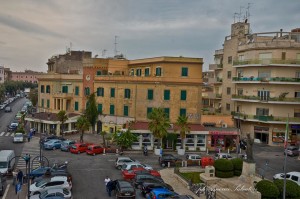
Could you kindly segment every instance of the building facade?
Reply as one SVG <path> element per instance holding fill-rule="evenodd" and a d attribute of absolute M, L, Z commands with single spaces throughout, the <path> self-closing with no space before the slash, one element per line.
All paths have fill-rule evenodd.
<path fill-rule="evenodd" d="M 231 25 L 231 35 L 225 37 L 224 48 L 215 51 L 215 63 L 209 66 L 214 72 L 214 77 L 210 79 L 213 84 L 214 95 L 221 94 L 220 102 L 215 101 L 214 106 L 216 109 L 220 108 L 222 113 L 228 114 L 232 114 L 236 122 L 236 126 L 241 129 L 241 133 L 244 138 L 248 133 L 262 142 L 271 145 L 279 145 L 283 144 L 287 120 L 288 122 L 288 139 L 291 144 L 299 144 L 300 136 L 300 41 L 299 28 L 288 32 L 281 31 L 261 33 L 250 33 L 250 23 L 238 22 Z"/>
<path fill-rule="evenodd" d="M 12 72 L 11 75 L 11 79 L 9 79 L 13 81 L 17 81 L 30 82 L 36 84 L 38 83 L 37 76 L 38 75 L 42 74 L 42 72 L 38 72 L 30 70 L 26 70 L 23 72 Z"/>

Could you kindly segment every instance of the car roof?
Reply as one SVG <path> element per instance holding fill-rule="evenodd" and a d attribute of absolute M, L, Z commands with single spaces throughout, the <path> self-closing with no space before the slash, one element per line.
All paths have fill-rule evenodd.
<path fill-rule="evenodd" d="M 53 188 L 45 190 L 46 191 L 49 193 L 54 193 L 58 192 L 63 193 L 64 191 L 62 190 L 67 188 Z"/>
<path fill-rule="evenodd" d="M 59 141 L 62 141 L 58 139 L 52 139 L 47 142 L 47 143 Z"/>
<path fill-rule="evenodd" d="M 123 157 L 118 157 L 117 160 L 130 159 L 130 160 L 133 159 L 127 156 L 121 156 Z"/>
<path fill-rule="evenodd" d="M 53 176 L 55 177 L 51 177 L 51 181 L 67 181 L 68 178 L 65 176 Z"/>
<path fill-rule="evenodd" d="M 151 192 L 158 193 L 171 193 L 169 192 L 174 193 L 166 188 L 156 188 L 151 190 L 153 191 Z"/>
<path fill-rule="evenodd" d="M 288 172 L 287 174 L 300 176 L 300 172 L 294 171 L 292 172 Z"/>
<path fill-rule="evenodd" d="M 139 162 L 130 162 L 126 163 L 127 167 L 129 165 L 143 165 Z"/>

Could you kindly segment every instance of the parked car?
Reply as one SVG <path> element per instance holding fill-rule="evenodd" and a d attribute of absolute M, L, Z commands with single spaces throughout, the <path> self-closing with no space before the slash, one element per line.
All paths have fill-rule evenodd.
<path fill-rule="evenodd" d="M 143 181 L 148 180 L 146 179 L 150 179 L 157 180 L 159 182 L 164 182 L 162 178 L 160 177 L 154 176 L 150 174 L 135 174 L 137 175 L 133 178 L 132 183 L 133 184 L 135 188 L 140 188 L 141 185 Z"/>
<path fill-rule="evenodd" d="M 32 183 L 34 183 L 46 178 L 49 178 L 57 176 L 66 176 L 71 183 L 72 181 L 72 176 L 69 172 L 65 171 L 57 171 L 51 172 L 51 169 L 49 173 L 46 171 L 46 173 L 43 173 L 45 174 L 39 177 L 36 177 L 32 179 Z"/>
<path fill-rule="evenodd" d="M 226 153 L 216 153 L 215 156 L 215 160 L 220 159 L 232 159 L 233 158 L 230 154 Z"/>
<path fill-rule="evenodd" d="M 6 176 L 0 174 L 0 196 L 3 196 L 4 193 L 7 185 L 6 178 Z"/>
<path fill-rule="evenodd" d="M 178 195 L 178 194 L 165 188 L 156 188 L 158 189 L 154 189 L 148 194 L 146 194 L 146 198 L 149 199 L 165 199 L 165 198 Z"/>
<path fill-rule="evenodd" d="M 13 139 L 13 143 L 19 143 L 17 142 L 21 143 L 24 142 L 24 137 L 23 133 L 15 133 Z"/>
<path fill-rule="evenodd" d="M 289 180 L 293 181 L 299 185 L 300 187 L 300 172 L 294 171 L 292 172 L 290 172 L 286 173 L 286 179 Z M 280 179 L 284 179 L 284 173 L 278 173 L 280 174 L 276 174 L 273 176 L 273 180 Z"/>
<path fill-rule="evenodd" d="M 78 154 L 86 152 L 87 149 L 89 145 L 90 145 L 92 144 L 82 143 L 76 143 L 72 145 L 69 152 Z"/>
<path fill-rule="evenodd" d="M 134 175 L 141 174 L 149 174 L 154 176 L 161 177 L 160 173 L 158 171 L 154 170 L 146 170 L 146 169 L 142 167 L 137 167 L 139 168 L 134 168 L 131 170 L 123 170 L 122 172 L 122 176 L 124 180 L 131 180 L 136 176 Z"/>
<path fill-rule="evenodd" d="M 163 167 L 167 166 L 168 164 L 169 162 L 171 166 L 176 166 L 174 165 L 178 162 L 181 162 L 182 160 L 178 158 L 171 154 L 163 154 L 163 155 L 159 157 L 159 164 Z"/>
<path fill-rule="evenodd" d="M 91 146 L 90 144 L 87 148 L 86 153 L 89 155 L 93 155 L 95 156 L 97 154 L 102 154 L 104 150 L 104 148 L 102 146 L 93 144 Z"/>
<path fill-rule="evenodd" d="M 201 163 L 201 156 L 198 154 L 187 154 L 186 157 L 187 164 L 188 166 L 195 165 L 200 165 Z"/>
<path fill-rule="evenodd" d="M 37 168 L 32 170 L 29 175 L 32 179 L 33 178 L 39 177 L 45 175 L 46 172 L 49 172 L 54 175 L 55 174 L 65 173 L 67 172 L 65 168 L 63 169 L 55 169 L 51 167 L 39 167 Z"/>
<path fill-rule="evenodd" d="M 60 149 L 61 147 L 61 145 L 62 141 L 57 139 L 53 139 L 51 140 L 50 140 L 44 143 L 44 149 L 53 149 L 51 150 Z"/>
<path fill-rule="evenodd" d="M 30 193 L 31 197 L 33 195 L 40 194 L 46 190 L 57 188 L 65 188 L 69 190 L 73 189 L 72 188 L 72 186 L 71 182 L 68 182 L 68 178 L 64 176 L 57 176 L 50 178 L 46 178 L 42 180 L 30 185 Z"/>
<path fill-rule="evenodd" d="M 65 199 L 72 199 L 72 196 L 71 191 L 65 188 L 56 188 L 54 189 L 49 189 L 42 192 L 40 193 L 42 194 L 38 195 L 37 194 L 30 197 L 30 199 L 47 199 L 51 198 L 55 196 L 56 197 L 63 197 Z"/>
<path fill-rule="evenodd" d="M 123 164 L 133 162 L 139 162 L 129 157 L 125 156 L 122 156 L 117 158 L 115 163 L 115 167 L 120 170 L 121 169 Z"/>
<path fill-rule="evenodd" d="M 75 144 L 75 141 L 71 140 L 64 140 L 66 141 L 62 141 L 61 148 L 60 147 L 61 151 L 68 151 L 66 152 L 70 151 L 70 149 L 71 145 Z"/>
<path fill-rule="evenodd" d="M 6 104 L 1 104 L 0 106 L 0 110 L 2 110 L 8 105 Z"/>
<path fill-rule="evenodd" d="M 300 149 L 296 146 L 290 146 L 288 147 L 287 147 L 286 151 L 288 156 L 298 156 L 299 155 L 299 151 Z M 285 152 L 284 153 L 285 155 Z"/>
<path fill-rule="evenodd" d="M 116 180 L 116 188 L 115 186 L 116 197 L 117 199 L 122 198 L 130 198 L 135 199 L 135 190 L 133 186 L 132 186 L 130 182 L 123 180 Z"/>
<path fill-rule="evenodd" d="M 145 168 L 147 170 L 153 170 L 152 166 L 148 165 L 149 164 L 144 164 L 137 162 L 127 162 L 129 163 L 125 163 L 123 164 L 121 169 L 124 170 L 130 170 L 136 168 Z"/>
<path fill-rule="evenodd" d="M 8 132 L 12 132 L 16 131 L 18 127 L 18 123 L 11 123 L 11 124 L 7 126 L 7 130 Z"/>
<path fill-rule="evenodd" d="M 140 188 L 141 188 L 141 193 L 142 193 L 144 197 L 154 189 L 161 188 L 165 188 L 171 191 L 175 191 L 174 190 L 171 185 L 161 182 L 157 182 L 156 180 L 148 179 L 143 181 Z"/>
<path fill-rule="evenodd" d="M 194 199 L 194 197 L 190 195 L 174 195 L 176 196 L 172 196 L 165 198 L 168 199 Z"/>
<path fill-rule="evenodd" d="M 49 141 L 50 140 L 57 139 L 55 140 L 60 140 L 64 141 L 65 139 L 61 137 L 55 135 L 51 135 L 46 137 L 45 137 L 41 139 L 41 144 L 45 144 L 44 143 Z"/>
<path fill-rule="evenodd" d="M 6 106 L 8 107 L 5 107 L 5 112 L 12 112 L 12 108 L 10 106 Z"/>

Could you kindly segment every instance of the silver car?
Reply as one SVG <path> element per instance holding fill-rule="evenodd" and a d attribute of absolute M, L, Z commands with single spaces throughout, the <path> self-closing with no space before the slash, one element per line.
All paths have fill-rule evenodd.
<path fill-rule="evenodd" d="M 23 133 L 15 133 L 13 139 L 13 143 L 20 143 L 24 142 L 24 137 Z"/>

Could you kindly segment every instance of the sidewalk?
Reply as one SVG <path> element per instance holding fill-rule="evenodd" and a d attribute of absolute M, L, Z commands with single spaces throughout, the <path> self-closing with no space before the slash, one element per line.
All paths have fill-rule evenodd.
<path fill-rule="evenodd" d="M 27 197 L 27 183 L 23 184 L 21 190 L 17 195 L 15 192 L 15 185 L 13 185 L 13 181 L 12 179 L 8 179 L 7 181 L 7 185 L 6 190 L 3 196 L 2 195 L 2 199 L 26 199 Z"/>
<path fill-rule="evenodd" d="M 168 184 L 172 186 L 175 192 L 180 194 L 183 195 L 190 195 L 194 197 L 195 199 L 198 198 L 202 199 L 206 199 L 206 197 L 204 194 L 199 197 L 197 196 L 191 191 L 180 181 L 177 178 L 175 173 L 174 175 L 174 168 L 167 168 L 159 171 L 163 180 Z"/>

